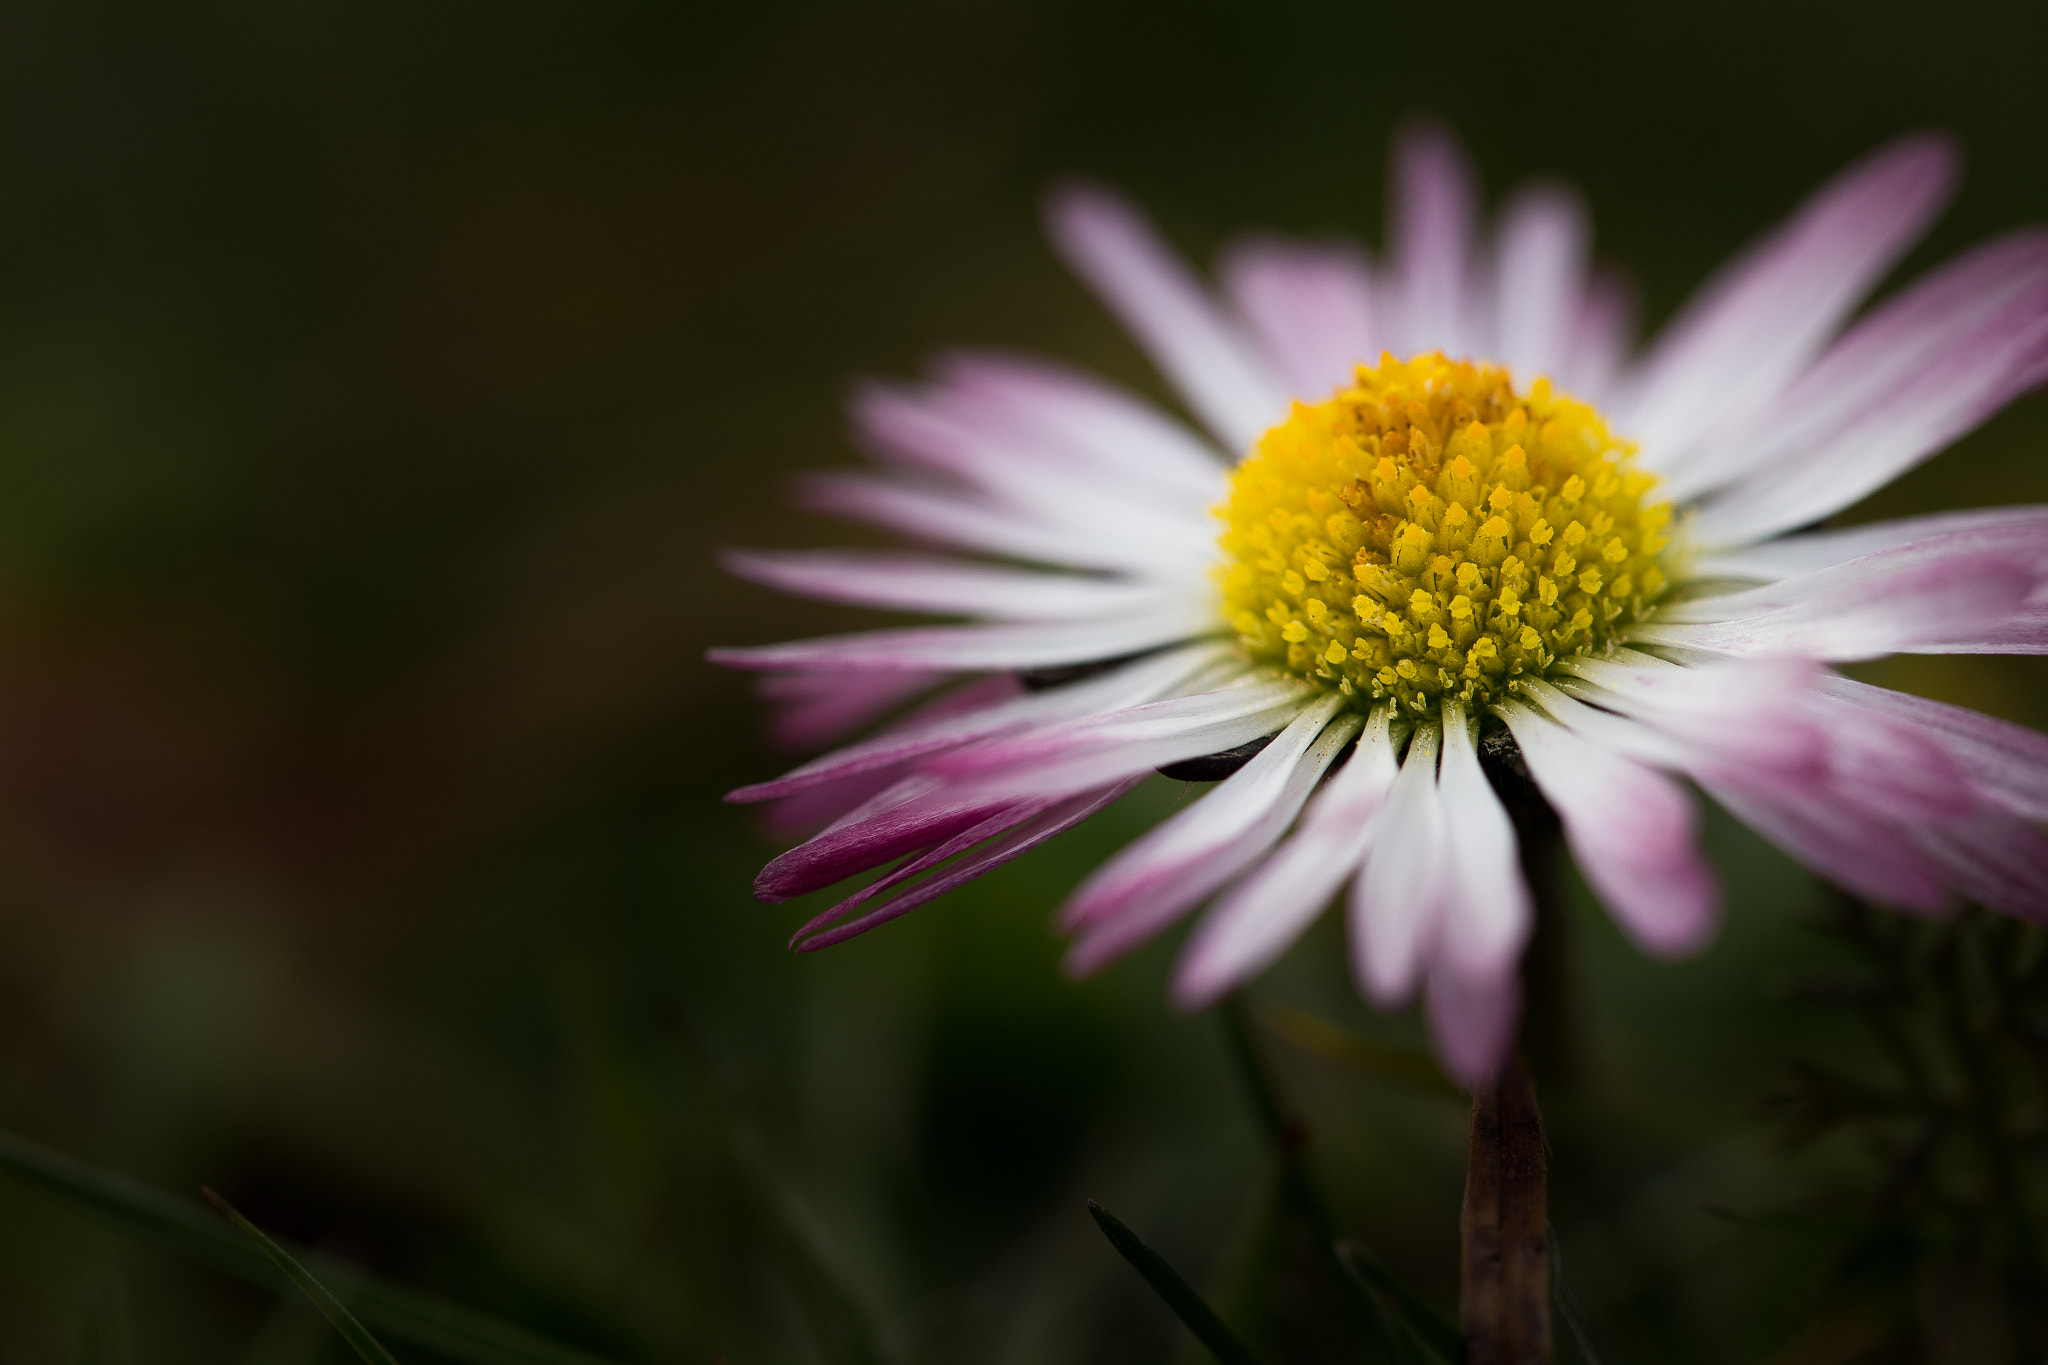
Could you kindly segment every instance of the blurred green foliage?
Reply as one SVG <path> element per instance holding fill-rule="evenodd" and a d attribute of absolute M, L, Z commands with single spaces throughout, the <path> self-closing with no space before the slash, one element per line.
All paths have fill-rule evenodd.
<path fill-rule="evenodd" d="M 207 1181 L 276 1233 L 593 1351 L 632 1361 L 1164 1361 L 1191 1347 L 1082 1212 L 1096 1194 L 1219 1302 L 1256 1280 L 1297 1339 L 1344 1350 L 1298 1238 L 1270 1220 L 1276 1169 L 1213 1021 L 1165 1008 L 1166 943 L 1079 987 L 1059 978 L 1049 911 L 1086 868 L 1185 797 L 1167 782 L 981 885 L 844 948 L 795 959 L 781 943 L 817 907 L 753 905 L 747 882 L 773 846 L 718 794 L 776 769 L 742 682 L 703 665 L 702 648 L 856 626 L 871 617 L 779 599 L 717 575 L 717 544 L 811 544 L 846 532 L 781 509 L 782 475 L 848 459 L 838 404 L 849 382 L 967 342 L 1056 352 L 1160 395 L 1136 351 L 1040 245 L 1035 201 L 1049 180 L 1079 171 L 1126 186 L 1198 257 L 1247 227 L 1377 237 L 1387 134 L 1405 114 L 1432 110 L 1469 140 L 1494 195 L 1536 173 L 1571 179 L 1596 208 L 1600 253 L 1636 279 L 1650 320 L 1843 161 L 1912 126 L 1950 127 L 1973 157 L 1961 199 L 1911 265 L 2048 212 L 2048 10 L 2012 3 L 1274 5 L 1221 0 L 622 4 L 20 0 L 0 21 L 0 1126 L 180 1193 Z M 1586 1075 L 1547 1101 L 1563 1275 L 1602 1361 L 1848 1363 L 1875 1348 L 1832 1305 L 1845 1231 L 1726 1218 L 1869 1175 L 1853 1138 L 1786 1152 L 1758 1107 L 1793 1054 L 1848 1073 L 1877 1062 L 1853 1012 L 1784 995 L 1785 973 L 1856 961 L 1854 949 L 1801 926 L 1812 884 L 1720 819 L 1708 831 L 1731 891 L 1727 932 L 1697 961 L 1647 963 L 1583 902 L 1575 942 Z M 1464 1119 L 1460 1104 L 1347 1063 L 1418 1038 L 1354 1002 L 1326 923 L 1254 992 L 1261 1039 L 1336 1220 L 1441 1305 L 1452 1297 Z M 0 1359 L 28 1361 L 343 1360 L 312 1311 L 133 1242 L 24 1186 L 0 1182 Z M 2048 499 L 2048 402 L 2030 399 L 1856 514 Z M 2048 697 L 2038 665 L 1937 658 L 1882 666 L 1871 677 L 2042 725 Z M 1300 1013 L 1366 1040 L 1365 1051 L 1300 1046 Z"/>

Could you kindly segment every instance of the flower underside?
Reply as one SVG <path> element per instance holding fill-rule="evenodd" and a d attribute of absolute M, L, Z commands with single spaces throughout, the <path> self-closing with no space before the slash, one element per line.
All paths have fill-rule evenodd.
<path fill-rule="evenodd" d="M 1659 562 L 1671 505 L 1645 499 L 1655 478 L 1632 467 L 1633 446 L 1612 436 L 1595 408 L 1553 390 L 1542 377 L 1517 395 L 1505 370 L 1430 354 L 1358 367 L 1353 384 L 1318 404 L 1297 403 L 1238 469 L 1222 509 L 1220 584 L 1226 617 L 1252 656 L 1366 702 L 1387 699 L 1408 712 L 1433 714 L 1446 696 L 1474 705 L 1501 698 L 1523 677 L 1540 676 L 1559 658 L 1603 650 L 1666 589 Z"/>

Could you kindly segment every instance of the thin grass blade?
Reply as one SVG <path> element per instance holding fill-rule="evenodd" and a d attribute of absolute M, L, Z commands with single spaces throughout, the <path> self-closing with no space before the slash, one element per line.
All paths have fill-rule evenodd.
<path fill-rule="evenodd" d="M 201 1194 L 306 1296 L 367 1365 L 397 1365 L 395 1358 L 327 1288 L 286 1251 L 243 1215 L 227 1200 L 209 1187 L 201 1186 Z"/>
<path fill-rule="evenodd" d="M 1174 1270 L 1170 1264 L 1113 1215 L 1091 1198 L 1086 1205 L 1090 1214 L 1115 1249 L 1136 1269 L 1173 1313 L 1222 1365 L 1259 1365 L 1256 1357 L 1230 1330 L 1204 1299 Z"/>
<path fill-rule="evenodd" d="M 241 1280 L 277 1292 L 292 1283 L 263 1253 L 201 1206 L 124 1175 L 98 1168 L 0 1129 L 0 1169 L 129 1234 Z M 602 1357 L 546 1338 L 494 1316 L 362 1274 L 359 1270 L 333 1258 L 300 1252 L 302 1262 L 327 1281 L 359 1284 L 350 1299 L 358 1317 L 386 1338 L 430 1351 L 460 1365 L 615 1365 Z"/>

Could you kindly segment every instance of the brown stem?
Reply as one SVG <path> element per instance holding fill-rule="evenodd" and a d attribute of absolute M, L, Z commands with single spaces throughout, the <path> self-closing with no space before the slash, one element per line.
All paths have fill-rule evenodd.
<path fill-rule="evenodd" d="M 1550 1086 L 1570 1087 L 1579 1069 L 1571 1004 L 1568 924 L 1563 903 L 1564 853 L 1559 820 L 1534 784 L 1509 732 L 1491 725 L 1480 741 L 1481 763 L 1515 826 L 1525 874 L 1535 902 L 1537 926 L 1523 962 L 1524 1015 L 1520 1043 L 1494 1084 L 1474 1091 L 1462 1231 L 1461 1312 L 1466 1365 L 1548 1365 L 1552 1361 L 1545 1140 L 1531 1075 L 1532 1064 Z"/>
<path fill-rule="evenodd" d="M 1461 1312 L 1466 1365 L 1548 1365 L 1552 1361 L 1546 1199 L 1546 1161 L 1540 1116 L 1527 1068 L 1517 1054 L 1492 1086 L 1475 1092 L 1471 1122 L 1462 1235 Z"/>

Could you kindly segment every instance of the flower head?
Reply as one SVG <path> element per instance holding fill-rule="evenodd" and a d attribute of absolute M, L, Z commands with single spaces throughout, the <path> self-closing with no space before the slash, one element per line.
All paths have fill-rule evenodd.
<path fill-rule="evenodd" d="M 1176 973 L 1175 999 L 1199 1008 L 1263 969 L 1347 886 L 1354 976 L 1370 1000 L 1392 1006 L 1422 993 L 1441 1055 L 1461 1079 L 1490 1075 L 1513 1037 L 1517 963 L 1533 922 L 1512 823 L 1479 761 L 1482 727 L 1506 728 L 1591 888 L 1645 951 L 1672 956 L 1701 946 L 1716 927 L 1719 892 L 1696 846 L 1689 781 L 1809 867 L 1864 897 L 1908 911 L 1940 912 L 1962 896 L 2018 915 L 2048 915 L 2048 739 L 1975 713 L 1851 682 L 1830 666 L 1897 652 L 2042 652 L 2048 648 L 2048 508 L 1933 515 L 1840 530 L 1805 530 L 1923 460 L 2048 375 L 2048 237 L 2023 231 L 1981 246 L 1851 320 L 1855 309 L 1947 199 L 1955 158 L 1937 139 L 1907 139 L 1849 170 L 1713 280 L 1641 355 L 1631 355 L 1624 292 L 1587 266 L 1587 223 L 1574 198 L 1547 187 L 1514 198 L 1483 241 L 1469 175 L 1449 138 L 1425 128 L 1400 142 L 1388 261 L 1345 247 L 1254 241 L 1225 253 L 1213 292 L 1117 197 L 1084 187 L 1052 201 L 1053 239 L 1140 340 L 1215 441 L 1102 382 L 1042 363 L 976 355 L 946 360 L 928 386 L 868 390 L 855 420 L 882 473 L 820 477 L 806 491 L 813 504 L 977 559 L 918 553 L 737 553 L 735 571 L 794 592 L 971 620 L 716 653 L 721 662 L 765 671 L 792 733 L 825 740 L 943 686 L 907 718 L 733 799 L 771 801 L 786 824 L 824 829 L 768 866 L 756 893 L 775 901 L 897 862 L 798 932 L 800 948 L 839 942 L 926 902 L 1093 815 L 1155 770 L 1219 785 L 1090 876 L 1060 915 L 1075 972 L 1092 972 L 1208 902 Z"/>

